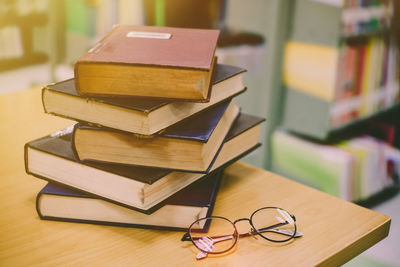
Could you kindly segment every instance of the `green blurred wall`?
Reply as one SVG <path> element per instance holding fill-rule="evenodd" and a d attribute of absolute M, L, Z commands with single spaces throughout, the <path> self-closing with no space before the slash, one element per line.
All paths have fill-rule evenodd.
<path fill-rule="evenodd" d="M 261 73 L 256 75 L 249 73 L 245 79 L 245 83 L 248 87 L 245 97 L 240 97 L 238 102 L 242 107 L 243 111 L 256 115 L 265 117 L 267 119 L 262 134 L 261 141 L 263 145 L 260 151 L 246 159 L 246 161 L 263 168 L 269 169 L 269 146 L 268 142 L 270 134 L 280 121 L 283 90 L 281 84 L 281 66 L 284 42 L 287 36 L 292 4 L 292 0 L 250 0 L 246 1 L 238 0 L 229 0 L 227 6 L 227 13 L 226 24 L 233 29 L 239 29 L 262 34 L 266 40 L 266 51 L 263 56 L 256 64 L 260 64 Z"/>

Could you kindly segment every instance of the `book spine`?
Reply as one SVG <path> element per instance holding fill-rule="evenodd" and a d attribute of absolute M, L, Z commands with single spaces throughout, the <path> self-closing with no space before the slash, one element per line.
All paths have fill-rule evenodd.
<path fill-rule="evenodd" d="M 107 221 L 90 220 L 80 219 L 68 218 L 49 216 L 45 216 L 42 212 L 40 206 L 40 202 L 43 195 L 46 194 L 41 191 L 36 195 L 36 204 L 35 202 L 36 210 L 38 215 L 41 220 L 48 220 L 64 222 L 80 223 L 98 225 L 114 226 L 123 227 L 137 228 L 148 229 L 159 230 L 182 231 L 187 231 L 187 228 L 173 227 L 167 226 L 145 225 L 139 224 L 123 223 Z M 207 216 L 211 213 L 210 208 L 212 211 L 213 205 L 210 206 L 212 207 L 208 207 Z"/>
<path fill-rule="evenodd" d="M 49 90 L 48 89 L 47 87 L 43 87 L 41 93 L 41 99 L 43 108 L 45 113 L 48 113 L 46 107 L 44 99 L 45 91 L 45 90 Z"/>
<path fill-rule="evenodd" d="M 80 123 L 78 123 L 74 125 L 71 137 L 71 146 L 74 157 L 77 161 L 82 163 L 82 161 L 79 156 L 78 152 L 76 148 L 76 144 L 75 140 L 76 136 L 76 130 L 80 127 Z"/>
<path fill-rule="evenodd" d="M 24 146 L 24 161 L 25 171 L 27 174 L 31 174 L 29 170 L 29 166 L 28 151 L 29 144 L 27 142 Z"/>
<path fill-rule="evenodd" d="M 219 170 L 216 179 L 218 179 L 218 181 L 215 189 L 211 197 L 211 202 L 209 202 L 213 204 L 209 205 L 208 210 L 206 216 L 207 217 L 211 216 L 215 205 L 214 205 L 216 201 L 216 196 L 217 198 L 218 193 L 221 183 L 222 177 L 224 173 L 224 169 L 220 169 L 222 170 Z"/>
<path fill-rule="evenodd" d="M 108 222 L 104 221 L 88 220 L 80 219 L 66 218 L 47 216 L 43 216 L 39 218 L 43 220 L 48 220 L 61 222 L 78 223 L 95 225 L 112 226 L 121 227 L 136 228 L 154 230 L 161 230 L 166 231 L 164 230 L 172 231 L 185 232 L 189 229 L 187 228 L 174 227 L 164 226 L 149 225 L 137 224 L 124 223 L 114 222 Z"/>
<path fill-rule="evenodd" d="M 38 214 L 40 219 L 45 219 L 45 218 L 42 213 L 40 207 L 40 201 L 43 193 L 42 192 L 41 190 L 37 195 L 36 198 L 35 204 L 36 210 Z"/>

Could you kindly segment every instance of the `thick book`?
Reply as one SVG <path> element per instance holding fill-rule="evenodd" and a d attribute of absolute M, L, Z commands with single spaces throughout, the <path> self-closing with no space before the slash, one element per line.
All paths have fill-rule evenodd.
<path fill-rule="evenodd" d="M 152 98 L 159 98 L 178 99 L 184 101 L 209 102 L 212 75 L 216 59 L 214 55 L 220 30 L 145 26 L 123 25 L 116 25 L 112 31 L 101 40 L 75 63 L 75 82 L 78 93 L 82 95 L 132 96 Z"/>
<path fill-rule="evenodd" d="M 191 185 L 177 194 L 166 202 L 166 204 L 152 214 L 146 214 L 114 204 L 92 196 L 51 183 L 49 183 L 38 193 L 36 201 L 36 209 L 41 219 L 50 220 L 108 225 L 166 230 L 185 231 L 191 223 L 199 218 L 211 216 L 214 206 L 223 170 L 214 173 L 209 177 Z M 203 231 L 207 226 L 204 224 L 194 226 Z"/>
<path fill-rule="evenodd" d="M 285 85 L 289 87 L 313 96 L 322 100 L 329 102 L 334 101 L 338 71 L 339 57 L 340 49 L 336 47 L 324 46 L 309 43 L 305 43 L 293 41 L 287 41 L 285 48 L 285 52 L 283 72 L 283 78 Z"/>
<path fill-rule="evenodd" d="M 137 167 L 129 165 L 94 162 L 81 163 L 75 159 L 71 139 L 71 133 L 72 127 L 66 129 L 30 142 L 25 145 L 25 164 L 26 172 L 39 178 L 90 194 L 117 204 L 146 213 L 151 213 L 158 209 L 167 199 L 194 182 L 206 176 L 205 174 L 173 171 L 153 168 Z M 213 164 L 212 171 L 218 170 L 249 153 L 259 146 L 260 124 L 264 119 L 242 113 L 235 122 L 225 140 L 221 150 Z"/>
<path fill-rule="evenodd" d="M 232 97 L 245 91 L 243 83 L 243 73 L 247 70 L 234 66 L 217 64 L 213 75 L 211 96 L 209 103 L 203 103 L 146 99 L 131 97 L 120 98 L 110 97 L 84 97 L 79 95 L 75 87 L 75 81 L 72 79 L 45 86 L 42 90 L 42 101 L 45 112 L 51 114 L 68 118 L 80 121 L 84 121 L 124 131 L 147 135 L 152 135 L 178 122 L 210 107 L 224 100 Z"/>
<path fill-rule="evenodd" d="M 353 163 L 353 159 L 351 155 L 332 145 L 325 145 L 311 142 L 289 133 L 283 130 L 276 130 L 271 137 L 271 159 L 273 170 L 281 174 L 320 190 L 339 197 L 349 201 L 353 200 L 351 197 L 352 177 L 354 176 Z"/>
<path fill-rule="evenodd" d="M 77 157 L 81 161 L 91 160 L 132 165 L 198 172 L 208 172 L 212 165 L 228 132 L 239 113 L 240 110 L 233 100 L 224 102 L 197 115 L 190 120 L 184 121 L 166 129 L 161 135 L 152 136 L 141 136 L 108 128 L 100 127 L 78 123 L 74 128 L 73 137 L 73 142 Z"/>
<path fill-rule="evenodd" d="M 398 175 L 392 172 L 394 166 L 399 166 L 400 162 L 400 151 L 394 148 L 390 145 L 382 141 L 369 136 L 361 136 L 337 143 L 327 144 L 317 143 L 279 129 L 279 131 L 274 132 L 271 138 L 271 159 L 273 170 L 320 190 L 339 197 L 348 201 L 358 201 L 363 200 L 383 190 L 394 183 Z"/>

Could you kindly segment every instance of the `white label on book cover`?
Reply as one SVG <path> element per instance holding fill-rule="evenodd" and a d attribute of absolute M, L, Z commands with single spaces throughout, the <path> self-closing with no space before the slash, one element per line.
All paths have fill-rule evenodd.
<path fill-rule="evenodd" d="M 126 34 L 126 37 L 131 38 L 143 38 L 162 39 L 169 39 L 171 38 L 171 34 L 169 33 L 165 33 L 149 32 L 145 32 L 131 31 Z"/>

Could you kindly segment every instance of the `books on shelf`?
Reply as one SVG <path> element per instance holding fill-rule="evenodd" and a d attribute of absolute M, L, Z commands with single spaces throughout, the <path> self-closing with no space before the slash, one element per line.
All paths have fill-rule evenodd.
<path fill-rule="evenodd" d="M 344 2 L 344 8 L 342 14 L 342 29 L 343 35 L 348 36 L 354 36 L 373 33 L 388 29 L 390 27 L 391 19 L 393 15 L 393 10 L 390 5 L 390 1 L 354 1 L 348 0 Z"/>
<path fill-rule="evenodd" d="M 45 112 L 51 114 L 81 121 L 85 121 L 115 129 L 146 135 L 151 135 L 178 122 L 212 106 L 224 100 L 237 95 L 245 90 L 243 83 L 243 74 L 246 70 L 242 68 L 229 65 L 217 64 L 212 81 L 212 89 L 209 103 L 181 102 L 162 100 L 151 100 L 140 98 L 124 97 L 126 98 L 102 97 L 84 97 L 78 94 L 75 87 L 74 79 L 64 81 L 44 87 L 42 93 L 42 100 Z"/>
<path fill-rule="evenodd" d="M 271 153 L 273 169 L 299 181 L 346 200 L 351 201 L 355 201 L 364 200 L 388 187 L 398 183 L 398 178 L 400 174 L 400 151 L 386 143 L 370 136 L 361 136 L 337 143 L 331 144 L 323 144 L 313 142 L 281 130 L 274 132 L 271 140 L 272 154 Z"/>
<path fill-rule="evenodd" d="M 335 94 L 335 87 L 338 58 L 338 51 L 335 47 L 323 46 L 307 43 L 303 43 L 295 41 L 290 41 L 286 44 L 285 51 L 283 81 L 288 88 L 292 88 L 311 95 L 326 101 L 333 101 Z"/>
<path fill-rule="evenodd" d="M 84 95 L 132 96 L 141 97 L 178 99 L 182 101 L 190 101 L 205 102 L 209 101 L 211 90 L 211 79 L 216 59 L 214 55 L 220 30 L 179 28 L 165 27 L 122 25 L 116 25 L 112 31 L 101 40 L 75 63 L 75 78 L 76 88 L 79 94 Z"/>
<path fill-rule="evenodd" d="M 397 182 L 395 178 L 399 175 L 400 151 L 383 142 L 369 136 L 362 136 L 338 143 L 339 148 L 352 154 L 355 159 L 354 192 L 354 199 L 357 200 L 365 199 L 381 191 L 385 188 Z M 389 166 L 393 164 L 395 172 L 391 174 Z"/>
<path fill-rule="evenodd" d="M 328 193 L 350 201 L 352 200 L 351 190 L 352 186 L 352 178 L 353 173 L 352 164 L 353 159 L 349 154 L 333 146 L 324 145 L 313 143 L 288 133 L 282 130 L 273 132 L 271 140 L 271 148 L 272 168 L 276 171 L 289 177 Z"/>
<path fill-rule="evenodd" d="M 219 171 L 207 178 L 199 181 L 180 192 L 166 202 L 165 205 L 151 214 L 146 214 L 114 204 L 104 200 L 54 184 L 49 183 L 38 193 L 36 203 L 37 211 L 41 219 L 60 221 L 98 224 L 105 225 L 146 228 L 168 230 L 177 230 L 186 231 L 188 226 L 194 221 L 200 218 L 210 216 L 214 207 L 217 194 L 223 171 Z M 202 225 L 198 224 L 199 230 L 205 230 L 206 225 Z"/>
<path fill-rule="evenodd" d="M 344 38 L 349 38 L 374 34 L 388 30 L 391 25 L 391 19 L 393 15 L 393 7 L 389 1 L 368 1 L 338 0 L 295 0 L 291 33 L 292 38 L 300 42 L 305 42 L 319 44 L 327 46 L 335 46 Z"/>
<path fill-rule="evenodd" d="M 338 47 L 322 46 L 318 44 L 302 43 L 295 41 L 289 41 L 286 46 L 284 65 L 284 82 L 286 86 L 293 90 L 297 90 L 331 103 L 336 103 L 351 98 L 360 97 L 362 105 L 367 105 L 369 109 L 365 112 L 360 105 L 358 109 L 362 115 L 373 112 L 375 106 L 373 93 L 378 92 L 384 92 L 393 96 L 393 89 L 389 90 L 393 86 L 398 85 L 398 81 L 392 72 L 399 68 L 391 62 L 398 57 L 393 43 L 380 37 L 374 37 L 355 44 L 344 44 Z M 379 100 L 381 106 L 387 107 L 394 103 L 386 103 L 381 101 L 386 99 Z"/>
<path fill-rule="evenodd" d="M 293 28 L 285 49 L 283 73 L 283 78 L 287 91 L 284 112 L 284 128 L 320 139 L 325 139 L 334 130 L 392 107 L 399 102 L 399 78 L 396 74 L 399 70 L 399 65 L 397 45 L 389 31 L 385 31 L 389 26 L 392 8 L 388 1 L 382 2 L 346 1 L 333 5 L 323 1 L 296 0 L 294 11 Z M 379 20 L 373 16 L 383 16 L 382 25 L 372 30 L 363 30 L 355 35 L 346 33 L 342 25 L 344 16 L 349 20 L 350 14 L 362 12 L 368 15 L 363 17 L 366 21 Z M 319 126 L 308 126 L 318 119 Z M 368 22 L 355 22 L 361 24 L 368 28 Z M 301 98 L 301 104 L 296 104 L 296 98 Z M 325 114 L 317 114 L 321 109 Z M 318 111 L 314 107 L 321 107 Z"/>
<path fill-rule="evenodd" d="M 160 135 L 152 136 L 140 136 L 125 132 L 117 131 L 112 129 L 79 124 L 75 125 L 73 135 L 73 142 L 77 157 L 81 161 L 91 160 L 135 165 L 198 172 L 208 172 L 212 165 L 228 132 L 239 113 L 239 107 L 232 101 L 224 102 L 202 113 L 197 115 L 190 120 L 186 120 L 172 127 L 168 128 Z"/>
<path fill-rule="evenodd" d="M 79 162 L 75 159 L 71 141 L 71 134 L 72 126 L 68 129 L 30 142 L 25 145 L 25 162 L 26 172 L 40 178 L 90 194 L 120 205 L 147 213 L 151 213 L 160 207 L 166 199 L 182 189 L 205 176 L 206 174 L 186 172 L 170 171 L 154 168 L 147 168 L 121 164 L 111 164 L 95 162 Z M 263 119 L 245 114 L 241 114 L 235 122 L 228 134 L 222 147 L 210 171 L 218 169 L 238 159 L 258 147 L 258 141 L 260 133 L 260 124 Z"/>

